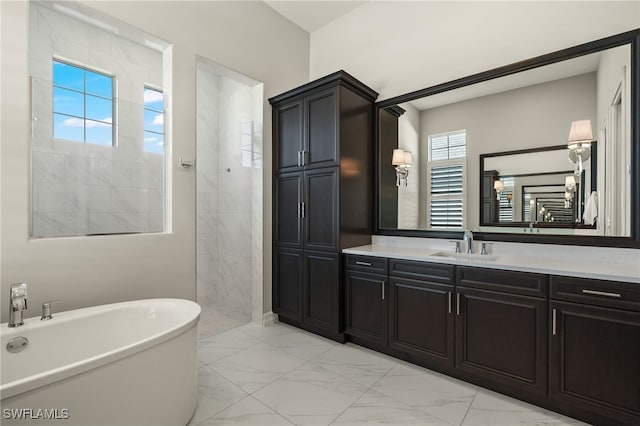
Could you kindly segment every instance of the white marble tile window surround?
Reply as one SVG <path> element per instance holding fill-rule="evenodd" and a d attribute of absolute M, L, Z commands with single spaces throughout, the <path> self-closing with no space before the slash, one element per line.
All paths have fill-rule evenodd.
<path fill-rule="evenodd" d="M 550 425 L 559 426 L 587 426 L 577 420 L 513 399 L 370 350 L 350 343 L 343 345 L 280 323 L 264 327 L 250 324 L 200 340 L 198 401 L 196 411 L 189 425 L 242 425 L 251 426 L 282 425 L 363 425 L 478 426 Z"/>
<path fill-rule="evenodd" d="M 443 263 L 479 267 L 540 273 L 636 283 L 640 283 L 640 250 L 634 249 L 576 246 L 545 245 L 516 243 L 488 242 L 489 255 L 498 257 L 493 260 L 482 260 L 482 256 L 477 256 L 477 260 L 468 260 L 463 258 L 432 256 L 441 251 L 454 252 L 455 244 L 449 240 L 382 236 L 373 236 L 371 245 L 343 249 L 344 253 L 351 254 Z M 482 241 L 476 241 L 476 253 L 480 253 L 479 246 Z"/>
<path fill-rule="evenodd" d="M 165 189 L 165 160 L 162 155 L 144 152 L 143 147 L 144 84 L 163 87 L 163 53 L 140 44 L 145 39 L 133 29 L 119 28 L 111 32 L 107 26 L 101 28 L 60 12 L 53 3 L 30 2 L 29 68 L 32 79 L 32 109 L 33 117 L 32 156 L 32 236 L 43 237 L 130 232 L 160 232 L 164 231 Z M 116 76 L 116 146 L 108 146 L 54 139 L 52 86 L 54 57 L 62 58 L 99 70 L 107 71 Z M 93 16 L 90 9 L 79 5 L 88 21 L 102 22 L 105 18 Z"/>

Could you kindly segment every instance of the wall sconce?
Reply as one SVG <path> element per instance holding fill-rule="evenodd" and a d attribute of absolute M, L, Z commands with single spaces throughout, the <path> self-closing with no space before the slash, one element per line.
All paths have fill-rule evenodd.
<path fill-rule="evenodd" d="M 494 190 L 496 191 L 497 195 L 497 199 L 500 200 L 500 195 L 504 188 L 504 185 L 502 181 L 500 180 L 495 180 L 494 183 Z"/>
<path fill-rule="evenodd" d="M 565 181 L 565 195 L 564 208 L 570 208 L 571 202 L 574 198 L 574 194 L 576 191 L 576 181 L 574 175 L 569 175 L 571 176 L 566 176 Z"/>
<path fill-rule="evenodd" d="M 400 149 L 394 149 L 392 159 L 392 165 L 395 166 L 396 176 L 396 186 L 401 186 L 402 181 L 406 187 L 407 185 L 407 178 L 409 173 L 409 169 L 412 165 L 412 157 L 411 152 Z"/>
<path fill-rule="evenodd" d="M 580 120 L 572 122 L 568 140 L 569 158 L 576 166 L 575 174 L 580 175 L 583 170 L 583 162 L 590 158 L 591 143 L 593 140 L 592 135 L 591 120 Z"/>

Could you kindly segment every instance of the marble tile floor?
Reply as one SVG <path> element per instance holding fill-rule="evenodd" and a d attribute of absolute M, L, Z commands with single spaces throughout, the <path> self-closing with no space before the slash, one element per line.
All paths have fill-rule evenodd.
<path fill-rule="evenodd" d="M 350 343 L 343 345 L 280 323 L 262 327 L 251 323 L 199 340 L 199 368 L 198 405 L 189 425 L 246 425 L 257 426 L 280 425 L 377 425 L 467 426 L 515 426 L 519 425 L 576 426 L 584 423 L 460 381 Z"/>
<path fill-rule="evenodd" d="M 200 318 L 198 325 L 198 334 L 199 338 L 205 338 L 249 323 L 251 320 L 249 312 L 241 312 L 230 308 L 223 304 L 213 303 L 211 304 L 202 304 Z"/>

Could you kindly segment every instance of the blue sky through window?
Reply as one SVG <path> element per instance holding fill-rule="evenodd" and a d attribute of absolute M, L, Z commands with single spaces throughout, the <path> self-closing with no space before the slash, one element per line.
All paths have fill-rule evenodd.
<path fill-rule="evenodd" d="M 162 91 L 150 88 L 145 86 L 144 91 L 144 151 L 147 152 L 164 154 L 164 99 Z"/>
<path fill-rule="evenodd" d="M 54 60 L 53 65 L 53 92 L 54 138 L 63 139 L 109 146 L 113 146 L 113 77 L 95 72 L 81 67 Z"/>

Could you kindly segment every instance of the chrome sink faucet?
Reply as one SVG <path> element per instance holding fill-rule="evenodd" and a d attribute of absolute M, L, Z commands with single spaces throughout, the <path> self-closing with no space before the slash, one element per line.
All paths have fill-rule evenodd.
<path fill-rule="evenodd" d="M 467 254 L 473 254 L 473 234 L 471 230 L 465 230 L 463 236 L 463 240 L 465 241 L 467 249 Z"/>
<path fill-rule="evenodd" d="M 27 284 L 24 283 L 10 285 L 10 317 L 8 325 L 10 327 L 16 327 L 24 325 L 23 318 L 23 313 L 27 308 Z"/>

